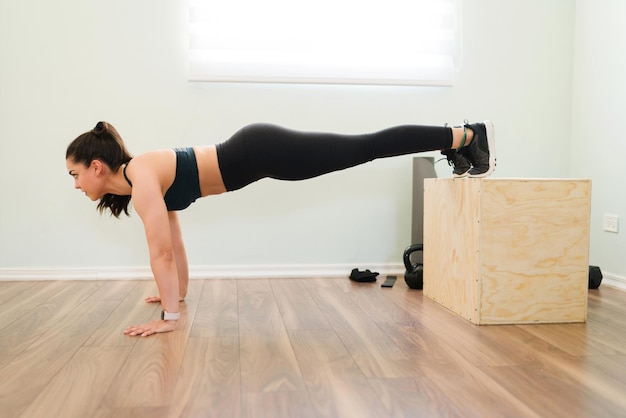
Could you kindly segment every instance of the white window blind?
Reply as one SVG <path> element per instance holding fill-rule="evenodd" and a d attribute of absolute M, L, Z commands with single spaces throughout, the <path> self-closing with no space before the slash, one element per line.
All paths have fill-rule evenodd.
<path fill-rule="evenodd" d="M 367 84 L 451 85 L 453 80 L 455 55 L 459 49 L 459 0 L 211 0 L 189 0 L 189 79 L 195 81 L 273 82 Z"/>

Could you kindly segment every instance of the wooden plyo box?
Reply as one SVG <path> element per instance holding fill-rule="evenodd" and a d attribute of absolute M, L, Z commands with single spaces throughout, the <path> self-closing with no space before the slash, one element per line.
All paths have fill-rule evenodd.
<path fill-rule="evenodd" d="M 475 324 L 500 324 L 585 322 L 587 313 L 588 267 L 591 180 L 534 179 L 424 179 L 424 294 L 428 297 Z"/>

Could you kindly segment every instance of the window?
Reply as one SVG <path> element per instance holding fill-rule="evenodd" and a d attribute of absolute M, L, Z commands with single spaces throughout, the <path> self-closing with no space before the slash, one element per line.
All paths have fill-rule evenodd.
<path fill-rule="evenodd" d="M 189 79 L 195 81 L 225 81 L 423 85 L 449 85 L 453 82 L 455 54 L 459 48 L 459 0 L 318 0 L 314 1 L 288 0 L 189 0 L 189 48 L 190 65 Z"/>

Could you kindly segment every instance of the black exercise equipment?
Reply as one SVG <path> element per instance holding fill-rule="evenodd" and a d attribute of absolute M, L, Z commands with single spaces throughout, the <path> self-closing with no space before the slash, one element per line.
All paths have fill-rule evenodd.
<path fill-rule="evenodd" d="M 423 252 L 423 244 L 415 244 L 410 246 L 404 251 L 403 258 L 404 265 L 406 270 L 404 275 L 405 281 L 409 288 L 414 289 L 423 289 L 423 264 L 418 262 L 419 263 L 411 263 L 411 254 L 418 251 Z"/>
<path fill-rule="evenodd" d="M 354 281 L 359 282 L 374 282 L 378 279 L 375 278 L 380 274 L 377 272 L 373 272 L 368 269 L 363 271 L 361 271 L 355 268 L 351 272 L 349 278 Z"/>
<path fill-rule="evenodd" d="M 603 276 L 600 267 L 596 266 L 589 266 L 589 279 L 588 288 L 591 289 L 596 289 L 600 286 Z"/>
<path fill-rule="evenodd" d="M 404 251 L 403 260 L 406 269 L 405 274 L 405 280 L 409 288 L 414 289 L 423 289 L 423 234 L 424 183 L 424 179 L 429 178 L 438 178 L 434 166 L 436 160 L 432 157 L 413 157 L 412 189 L 412 219 L 411 242 L 416 244 L 411 245 Z"/>

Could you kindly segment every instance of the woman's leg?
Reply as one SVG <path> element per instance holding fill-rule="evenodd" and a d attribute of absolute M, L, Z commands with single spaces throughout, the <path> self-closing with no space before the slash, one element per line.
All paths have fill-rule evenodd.
<path fill-rule="evenodd" d="M 243 128 L 227 141 L 217 146 L 219 164 L 227 190 L 232 191 L 265 177 L 287 180 L 302 180 L 362 164 L 375 159 L 436 150 L 448 149 L 461 142 L 462 130 L 453 133 L 452 128 L 413 125 L 399 126 L 368 134 L 350 135 L 296 131 L 269 124 L 254 124 Z"/>

